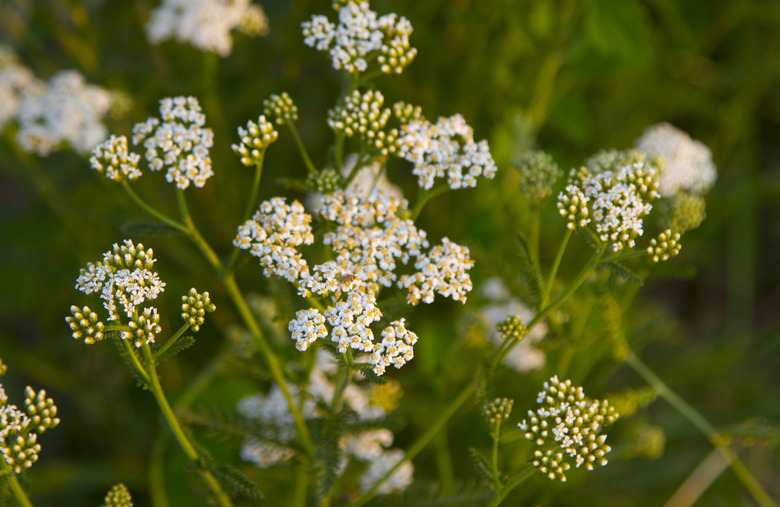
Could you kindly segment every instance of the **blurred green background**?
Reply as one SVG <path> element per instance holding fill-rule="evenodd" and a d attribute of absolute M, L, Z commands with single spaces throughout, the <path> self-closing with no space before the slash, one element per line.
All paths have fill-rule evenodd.
<path fill-rule="evenodd" d="M 527 226 L 527 202 L 513 191 L 512 156 L 533 146 L 550 152 L 565 170 L 602 148 L 628 148 L 647 126 L 667 120 L 711 147 L 720 176 L 707 198 L 707 218 L 702 227 L 685 235 L 681 255 L 671 263 L 695 268 L 695 275 L 682 279 L 654 277 L 642 288 L 633 321 L 655 320 L 664 331 L 641 339 L 642 356 L 675 389 L 719 428 L 754 419 L 771 423 L 780 420 L 780 206 L 780 4 L 776 1 L 569 0 L 551 1 L 470 0 L 374 1 L 370 5 L 379 13 L 395 12 L 411 20 L 418 57 L 400 76 L 382 76 L 375 82 L 390 104 L 398 99 L 421 105 L 428 119 L 462 113 L 479 139 L 488 139 L 500 173 L 477 189 L 445 194 L 428 204 L 418 224 L 435 239 L 445 236 L 470 247 L 478 263 L 472 275 L 476 283 L 497 272 L 494 261 L 513 262 L 513 234 Z M 80 268 L 129 235 L 155 249 L 160 275 L 169 285 L 160 305 L 166 330 L 177 327 L 178 296 L 192 286 L 211 291 L 218 308 L 193 348 L 162 366 L 163 381 L 173 398 L 224 343 L 223 329 L 238 319 L 207 265 L 183 237 L 139 235 L 133 225 L 147 220 L 118 187 L 91 171 L 87 159 L 67 150 L 42 158 L 17 153 L 8 130 L 0 144 L 0 356 L 10 369 L 3 382 L 12 402 L 21 403 L 24 385 L 45 388 L 59 405 L 63 424 L 43 437 L 41 459 L 28 474 L 33 498 L 43 505 L 96 505 L 113 482 L 125 481 L 141 506 L 146 504 L 146 464 L 160 425 L 152 397 L 137 388 L 108 343 L 88 347 L 72 339 L 64 322 L 70 304 L 93 304 L 72 289 Z M 188 190 L 196 220 L 221 255 L 226 254 L 242 212 L 250 173 L 230 151 L 236 127 L 259 115 L 267 95 L 287 90 L 300 109 L 299 129 L 316 165 L 323 167 L 332 136 L 323 119 L 344 84 L 325 56 L 303 45 L 299 24 L 315 13 L 332 15 L 329 1 L 263 1 L 271 28 L 268 37 L 249 38 L 234 31 L 234 53 L 223 59 L 174 42 L 150 47 L 142 29 L 156 1 L 5 0 L 0 6 L 0 38 L 42 79 L 61 69 L 78 69 L 93 83 L 126 92 L 134 102 L 127 116 L 109 123 L 111 133 L 128 134 L 133 124 L 155 114 L 160 97 L 191 94 L 199 97 L 215 134 L 213 156 L 216 175 L 203 190 Z M 712 448 L 680 415 L 658 400 L 642 416 L 666 430 L 667 452 L 655 460 L 613 458 L 609 466 L 591 474 L 578 474 L 565 486 L 535 475 L 513 499 L 541 505 L 662 505 Z M 405 386 L 396 445 L 408 445 L 430 416 L 457 393 L 457 386 L 470 375 L 455 337 L 459 305 L 440 303 L 412 312 L 419 336 L 430 337 L 414 364 L 393 375 Z M 455 419 L 448 435 L 456 482 L 476 481 L 465 447 L 489 442 L 485 428 L 473 410 Z M 290 136 L 284 130 L 267 155 L 261 197 L 289 194 L 279 180 L 306 174 Z M 747 448 L 740 454 L 775 499 L 780 497 L 779 456 L 771 437 Z M 587 393 L 600 396 L 643 384 L 631 371 L 607 364 L 584 380 Z M 698 505 L 750 505 L 749 499 L 728 470 L 700 499 Z M 254 380 L 224 380 L 200 400 L 228 408 L 259 384 Z M 530 407 L 543 375 L 512 376 L 504 394 L 516 397 L 515 410 Z M 542 258 L 549 263 L 563 230 L 551 204 L 545 211 Z M 145 177 L 137 185 L 139 191 L 173 212 L 173 191 L 158 178 Z M 251 262 L 239 271 L 239 283 L 249 292 L 268 293 L 270 286 Z M 442 477 L 431 452 L 417 458 L 416 480 L 431 483 Z M 415 182 L 402 162 L 390 164 L 390 178 L 414 196 Z M 278 470 L 254 477 L 271 489 Z M 282 356 L 295 357 L 290 343 L 282 342 Z M 168 472 L 169 488 L 187 493 Z M 609 437 L 616 449 L 621 445 L 620 429 Z M 236 461 L 235 452 L 226 447 L 219 455 Z M 170 471 L 184 464 L 172 453 Z"/>

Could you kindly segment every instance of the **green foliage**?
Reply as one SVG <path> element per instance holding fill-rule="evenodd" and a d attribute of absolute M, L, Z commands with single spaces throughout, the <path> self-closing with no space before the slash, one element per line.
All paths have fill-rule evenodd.
<path fill-rule="evenodd" d="M 495 481 L 489 461 L 479 450 L 471 446 L 468 450 L 473 465 L 483 483 L 492 489 L 495 489 Z"/>
<path fill-rule="evenodd" d="M 171 358 L 181 352 L 189 348 L 195 344 L 195 338 L 191 335 L 186 335 L 181 337 L 161 355 L 157 357 L 157 362 L 161 363 Z"/>
<path fill-rule="evenodd" d="M 222 485 L 226 486 L 232 497 L 237 498 L 243 498 L 251 500 L 260 500 L 264 498 L 263 494 L 257 485 L 246 477 L 246 475 L 238 469 L 229 465 L 221 465 L 212 469 L 213 474 Z"/>
<path fill-rule="evenodd" d="M 339 416 L 331 418 L 321 418 L 311 421 L 312 435 L 315 444 L 314 461 L 317 473 L 317 491 L 319 496 L 323 498 L 328 496 L 338 477 L 338 471 L 341 464 L 342 452 L 340 444 L 344 428 Z"/>
<path fill-rule="evenodd" d="M 543 289 L 543 281 L 541 272 L 538 264 L 538 260 L 533 252 L 530 248 L 527 240 L 524 234 L 520 232 L 515 235 L 518 255 L 518 265 L 526 290 L 525 295 L 528 302 L 535 306 L 540 305 Z"/>

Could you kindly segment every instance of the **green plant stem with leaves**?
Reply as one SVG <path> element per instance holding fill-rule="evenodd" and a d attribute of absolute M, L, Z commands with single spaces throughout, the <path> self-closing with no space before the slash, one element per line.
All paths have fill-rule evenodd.
<path fill-rule="evenodd" d="M 773 501 L 750 471 L 734 452 L 728 446 L 725 440 L 705 418 L 671 389 L 646 365 L 630 350 L 625 358 L 625 362 L 656 390 L 658 394 L 687 419 L 704 435 L 727 462 L 737 477 L 758 504 L 764 507 L 777 507 L 777 503 Z"/>
<path fill-rule="evenodd" d="M 508 481 L 504 486 L 499 489 L 488 505 L 488 507 L 498 507 L 508 494 L 521 483 L 535 472 L 536 468 L 529 464 L 518 474 Z"/>
<path fill-rule="evenodd" d="M 5 461 L 6 460 L 0 460 L 0 474 L 6 477 L 7 483 L 17 501 L 21 507 L 33 507 L 33 505 L 19 482 L 17 476 Z"/>

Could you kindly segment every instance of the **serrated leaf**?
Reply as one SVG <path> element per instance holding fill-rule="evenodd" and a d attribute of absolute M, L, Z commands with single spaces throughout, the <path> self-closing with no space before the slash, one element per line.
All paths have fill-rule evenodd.
<path fill-rule="evenodd" d="M 366 381 L 376 385 L 383 385 L 388 382 L 382 377 L 373 372 L 373 366 L 367 365 L 369 366 L 362 366 L 358 368 L 364 376 Z"/>
<path fill-rule="evenodd" d="M 169 225 L 155 222 L 135 222 L 133 223 L 127 223 L 121 226 L 121 230 L 125 235 L 134 236 L 138 235 L 145 236 L 165 236 L 183 234 L 179 230 Z"/>
<path fill-rule="evenodd" d="M 581 228 L 574 229 L 575 234 L 588 244 L 592 248 L 599 251 L 600 247 L 596 241 L 586 232 Z"/>
<path fill-rule="evenodd" d="M 516 235 L 517 244 L 519 248 L 519 264 L 528 288 L 530 303 L 534 306 L 538 306 L 541 299 L 544 284 L 542 276 L 535 253 L 531 251 L 526 238 L 521 232 Z"/>
<path fill-rule="evenodd" d="M 259 500 L 263 498 L 263 494 L 257 485 L 247 478 L 245 474 L 236 468 L 228 465 L 221 465 L 212 469 L 211 472 L 220 483 L 227 488 L 233 498 L 244 498 L 252 500 Z"/>
<path fill-rule="evenodd" d="M 317 471 L 318 487 L 318 495 L 322 498 L 326 497 L 335 483 L 340 469 L 342 453 L 340 443 L 343 433 L 343 425 L 340 416 L 332 418 L 322 418 L 311 421 L 312 438 L 314 445 L 314 460 Z"/>
<path fill-rule="evenodd" d="M 162 354 L 157 358 L 157 362 L 160 363 L 170 358 L 192 346 L 195 342 L 195 338 L 191 335 L 187 335 L 180 338 L 169 348 Z"/>
<path fill-rule="evenodd" d="M 620 277 L 640 287 L 645 284 L 641 277 L 628 268 L 621 264 L 615 261 L 605 263 L 604 265 L 612 274 Z"/>
<path fill-rule="evenodd" d="M 491 467 L 487 459 L 474 447 L 470 447 L 468 450 L 474 467 L 485 484 L 489 486 L 491 489 L 495 488 L 494 478 L 491 469 Z"/>
<path fill-rule="evenodd" d="M 177 415 L 183 423 L 202 427 L 211 436 L 224 440 L 242 440 L 249 437 L 270 442 L 282 447 L 297 451 L 294 447 L 262 436 L 264 427 L 255 419 L 245 417 L 234 412 L 203 407 L 197 411 L 183 410 L 177 411 Z"/>

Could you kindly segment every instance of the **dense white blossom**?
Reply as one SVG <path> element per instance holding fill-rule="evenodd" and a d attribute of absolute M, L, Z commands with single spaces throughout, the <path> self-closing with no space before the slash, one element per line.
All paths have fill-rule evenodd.
<path fill-rule="evenodd" d="M 0 132 L 2 132 L 7 124 L 16 117 L 24 90 L 44 87 L 42 83 L 38 82 L 31 70 L 19 63 L 16 54 L 8 47 L 0 45 Z"/>
<path fill-rule="evenodd" d="M 129 152 L 127 140 L 125 136 L 112 136 L 92 150 L 93 155 L 90 159 L 90 163 L 92 168 L 102 173 L 108 178 L 115 181 L 121 181 L 126 178 L 131 181 L 139 178 L 142 174 L 138 168 L 138 164 L 141 156 L 135 153 Z"/>
<path fill-rule="evenodd" d="M 381 16 L 371 10 L 367 1 L 350 1 L 338 9 L 338 24 L 330 22 L 326 16 L 316 15 L 302 24 L 305 44 L 320 51 L 329 51 L 334 69 L 344 69 L 350 73 L 366 71 L 375 58 L 379 70 L 384 73 L 399 73 L 412 61 L 416 54 L 416 49 L 410 46 L 409 38 L 412 32 L 412 26 L 406 18 L 393 13 Z"/>
<path fill-rule="evenodd" d="M 268 30 L 268 23 L 264 12 L 259 5 L 250 4 L 250 0 L 163 0 L 162 4 L 153 11 L 149 20 L 145 27 L 148 39 L 154 45 L 173 38 L 182 43 L 188 43 L 201 50 L 218 53 L 222 57 L 229 55 L 232 50 L 233 42 L 229 32 L 236 28 L 250 35 L 264 35 Z"/>
<path fill-rule="evenodd" d="M 23 89 L 16 116 L 19 127 L 16 136 L 16 142 L 25 151 L 45 156 L 67 144 L 79 153 L 86 154 L 106 138 L 108 132 L 102 121 L 111 106 L 112 96 L 108 91 L 100 87 L 86 83 L 83 76 L 75 71 L 59 71 L 45 84 L 33 80 Z"/>
<path fill-rule="evenodd" d="M 151 170 L 158 171 L 167 168 L 166 180 L 185 190 L 191 183 L 200 188 L 204 186 L 207 179 L 214 175 L 209 150 L 213 145 L 213 131 L 205 126 L 205 117 L 196 98 L 179 96 L 171 98 L 165 98 L 160 101 L 160 114 L 162 121 L 157 118 L 149 118 L 144 122 L 136 124 L 133 128 L 133 145 L 144 144 L 145 156 Z"/>
<path fill-rule="evenodd" d="M 712 152 L 708 147 L 699 141 L 693 139 L 686 133 L 667 123 L 662 123 L 647 128 L 642 136 L 636 142 L 636 147 L 651 156 L 660 157 L 663 161 L 664 169 L 661 173 L 659 181 L 659 193 L 664 196 L 672 196 L 682 189 L 695 194 L 704 194 L 713 186 L 717 177 L 716 168 L 712 159 Z"/>
<path fill-rule="evenodd" d="M 425 189 L 431 189 L 437 178 L 445 179 L 451 189 L 475 187 L 479 176 L 491 179 L 495 176 L 496 166 L 491 154 L 486 139 L 476 143 L 473 138 L 473 130 L 460 114 L 447 118 L 439 118 L 435 125 L 424 119 L 413 120 L 403 125 L 401 131 L 399 155 L 414 164 L 413 174 L 417 176 L 419 186 Z"/>

